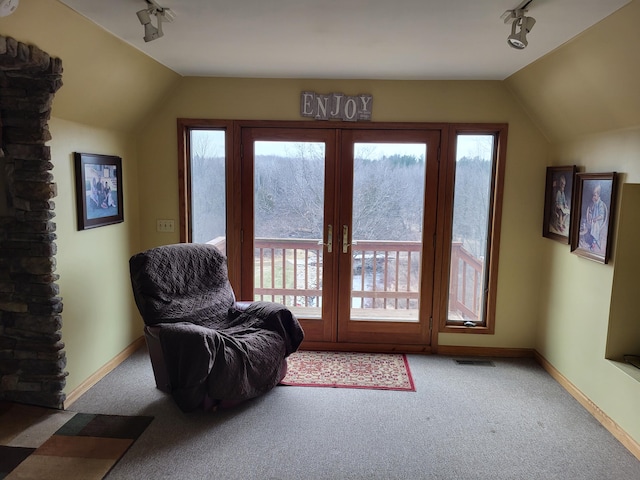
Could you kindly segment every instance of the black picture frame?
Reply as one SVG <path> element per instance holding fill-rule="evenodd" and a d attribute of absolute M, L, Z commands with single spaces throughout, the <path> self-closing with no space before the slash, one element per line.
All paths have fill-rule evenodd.
<path fill-rule="evenodd" d="M 574 180 L 578 168 L 574 166 L 547 167 L 546 175 L 543 226 L 543 237 L 545 237 L 566 244 L 570 244 L 570 234 L 572 225 L 571 218 L 571 213 L 573 209 L 574 195 Z"/>
<path fill-rule="evenodd" d="M 74 152 L 75 163 L 76 195 L 78 230 L 83 230 L 124 222 L 123 208 L 122 159 L 116 156 Z"/>
<path fill-rule="evenodd" d="M 572 219 L 571 251 L 577 255 L 604 264 L 608 262 L 610 255 L 611 237 L 613 229 L 616 197 L 617 178 L 616 171 L 607 173 L 577 173 L 575 185 L 576 189 L 575 196 L 576 213 Z"/>

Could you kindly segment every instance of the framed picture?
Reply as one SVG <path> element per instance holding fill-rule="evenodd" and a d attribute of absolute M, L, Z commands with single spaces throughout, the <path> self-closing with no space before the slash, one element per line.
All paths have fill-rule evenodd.
<path fill-rule="evenodd" d="M 123 222 L 123 199 L 122 176 L 122 166 L 121 157 L 74 152 L 75 162 L 76 191 L 78 230 L 83 230 Z"/>
<path fill-rule="evenodd" d="M 576 166 L 563 166 L 561 167 L 548 167 L 546 174 L 543 232 L 543 236 L 560 242 L 568 245 L 570 240 L 571 220 L 571 214 L 574 185 L 574 180 L 576 172 Z"/>
<path fill-rule="evenodd" d="M 602 263 L 607 263 L 610 252 L 610 240 L 613 224 L 616 190 L 616 172 L 610 173 L 577 173 L 575 185 L 576 211 L 572 218 L 571 251 L 580 256 Z"/>

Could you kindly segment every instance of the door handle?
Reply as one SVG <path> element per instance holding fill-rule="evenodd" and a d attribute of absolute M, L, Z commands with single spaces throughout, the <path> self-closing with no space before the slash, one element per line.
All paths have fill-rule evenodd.
<path fill-rule="evenodd" d="M 342 253 L 348 253 L 348 247 L 352 245 L 356 245 L 358 243 L 355 241 L 351 241 L 353 242 L 349 243 L 349 239 L 348 226 L 343 224 L 342 250 Z"/>
<path fill-rule="evenodd" d="M 323 243 L 321 239 L 318 243 L 318 245 L 322 245 L 327 247 L 327 253 L 332 253 L 332 240 L 333 234 L 332 229 L 332 225 L 328 225 L 327 230 L 327 242 Z"/>

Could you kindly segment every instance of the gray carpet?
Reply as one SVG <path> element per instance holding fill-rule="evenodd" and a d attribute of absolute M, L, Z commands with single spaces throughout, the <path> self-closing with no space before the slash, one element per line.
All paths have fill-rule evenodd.
<path fill-rule="evenodd" d="M 69 409 L 89 413 L 155 416 L 153 422 L 106 478 L 110 479 L 261 479 L 339 479 L 523 479 L 640 480 L 640 462 L 629 452 L 532 359 L 493 359 L 494 366 L 459 365 L 451 357 L 408 355 L 417 392 L 278 386 L 272 391 L 235 409 L 221 412 L 182 414 L 170 397 L 155 389 L 150 363 L 144 349 L 137 352 L 75 402 Z"/>

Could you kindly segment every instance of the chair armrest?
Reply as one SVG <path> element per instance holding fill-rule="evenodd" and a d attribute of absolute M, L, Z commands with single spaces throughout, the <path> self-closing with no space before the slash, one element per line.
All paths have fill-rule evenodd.
<path fill-rule="evenodd" d="M 246 311 L 247 309 L 253 302 L 249 301 L 238 301 L 234 303 L 233 308 L 234 308 L 238 311 Z"/>
<path fill-rule="evenodd" d="M 255 327 L 278 333 L 285 342 L 285 348 L 286 352 L 285 356 L 289 355 L 297 350 L 304 338 L 304 333 L 298 320 L 288 307 L 280 303 L 263 301 L 249 302 L 249 306 L 243 311 L 237 310 L 238 315 L 236 320 L 241 321 L 245 318 L 247 323 L 252 316 Z"/>
<path fill-rule="evenodd" d="M 157 388 L 162 391 L 168 393 L 171 391 L 171 386 L 169 380 L 167 369 L 159 337 L 159 331 L 161 327 L 153 326 L 144 326 L 144 334 L 152 367 Z"/>

